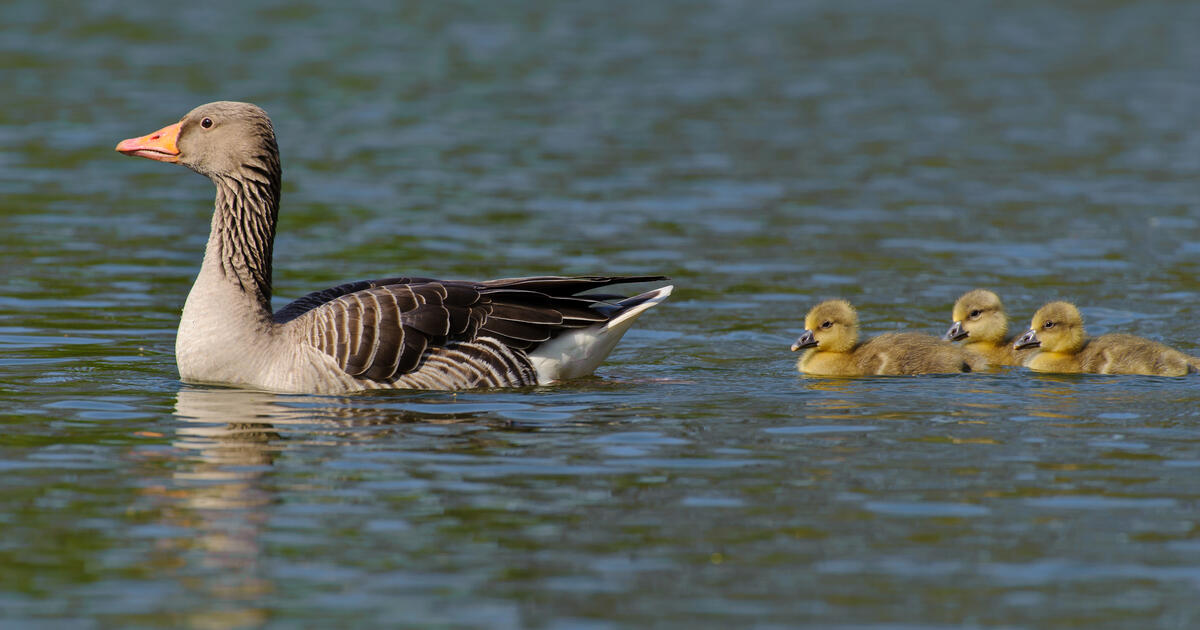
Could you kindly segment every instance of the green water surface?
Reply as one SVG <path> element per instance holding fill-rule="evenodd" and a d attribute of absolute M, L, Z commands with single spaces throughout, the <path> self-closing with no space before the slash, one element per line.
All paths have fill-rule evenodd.
<path fill-rule="evenodd" d="M 798 376 L 789 349 L 809 305 L 835 295 L 854 301 L 870 334 L 902 328 L 944 333 L 955 297 L 979 285 L 1002 294 L 1019 327 L 1043 301 L 1066 298 L 1081 304 L 1091 332 L 1139 333 L 1200 355 L 1200 4 L 1181 1 L 1015 2 L 382 2 L 74 2 L 10 0 L 0 7 L 0 627 L 43 628 L 411 627 L 416 628 L 1200 628 L 1200 378 L 1034 376 L 1021 369 L 952 377 L 821 379 Z M 207 236 L 212 184 L 182 168 L 116 155 L 115 142 L 171 124 L 196 104 L 222 99 L 256 101 L 274 116 L 286 178 L 275 258 L 277 303 L 342 281 L 402 274 L 462 278 L 581 273 L 669 274 L 678 288 L 670 302 L 647 313 L 595 377 L 555 387 L 506 392 L 288 396 L 181 385 L 173 364 L 174 330 Z"/>

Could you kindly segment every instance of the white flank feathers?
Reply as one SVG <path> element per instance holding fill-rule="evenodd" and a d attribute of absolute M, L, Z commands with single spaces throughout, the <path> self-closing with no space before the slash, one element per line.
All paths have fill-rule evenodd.
<path fill-rule="evenodd" d="M 537 375 L 539 385 L 546 385 L 558 380 L 575 378 L 591 374 L 608 355 L 637 318 L 648 309 L 664 301 L 672 292 L 674 287 L 669 285 L 626 299 L 621 302 L 640 303 L 607 322 L 590 327 L 564 332 L 557 337 L 540 345 L 528 355 Z"/>

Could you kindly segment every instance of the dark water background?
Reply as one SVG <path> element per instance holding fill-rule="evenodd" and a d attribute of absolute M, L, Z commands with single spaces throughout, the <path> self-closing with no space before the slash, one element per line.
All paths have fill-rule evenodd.
<path fill-rule="evenodd" d="M 1200 614 L 1200 379 L 1035 376 L 1019 370 L 961 377 L 836 380 L 798 377 L 788 349 L 810 304 L 837 295 L 856 302 L 868 333 L 904 328 L 943 333 L 954 298 L 977 285 L 999 291 L 1020 327 L 1041 302 L 1063 297 L 1082 304 L 1091 332 L 1139 333 L 1200 354 L 1200 5 L 1192 2 L 371 2 L 77 2 L 12 0 L 0 6 L 0 627 L 392 627 L 600 629 L 621 627 L 996 628 L 1198 628 Z M 308 397 L 188 387 L 175 380 L 173 329 L 206 240 L 212 185 L 186 170 L 113 154 L 114 143 L 173 122 L 193 106 L 217 99 L 253 100 L 274 115 L 287 179 L 275 261 L 279 302 L 340 281 L 396 274 L 475 278 L 548 273 L 666 273 L 679 285 L 672 301 L 646 315 L 595 378 L 529 391 Z"/>

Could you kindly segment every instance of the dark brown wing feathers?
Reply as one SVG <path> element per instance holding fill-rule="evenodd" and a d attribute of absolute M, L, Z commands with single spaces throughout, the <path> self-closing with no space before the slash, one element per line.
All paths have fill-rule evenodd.
<path fill-rule="evenodd" d="M 375 287 L 418 283 L 435 282 L 435 280 L 424 278 L 395 277 L 386 279 L 351 282 L 308 294 L 292 302 L 274 314 L 274 320 L 278 323 L 285 323 L 314 309 L 319 306 L 344 295 Z"/>
<path fill-rule="evenodd" d="M 421 278 L 396 278 L 348 283 L 304 296 L 280 310 L 274 317 L 280 324 L 299 319 L 310 343 L 335 359 L 349 375 L 383 382 L 416 370 L 428 350 L 488 336 L 515 350 L 529 350 L 566 329 L 583 327 L 608 320 L 620 307 L 611 300 L 622 298 L 614 295 L 577 295 L 581 292 L 615 284 L 664 280 L 658 276 L 626 277 L 539 277 L 496 280 L 484 282 L 438 281 Z M 528 366 L 505 365 L 500 367 L 512 373 L 528 372 Z M 470 351 L 485 353 L 495 361 L 513 361 L 478 348 Z"/>

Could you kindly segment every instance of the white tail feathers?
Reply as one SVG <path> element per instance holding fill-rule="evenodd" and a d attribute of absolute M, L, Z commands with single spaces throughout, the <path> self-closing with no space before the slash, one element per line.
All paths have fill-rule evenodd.
<path fill-rule="evenodd" d="M 669 285 L 620 301 L 615 309 L 618 314 L 607 322 L 586 328 L 567 331 L 541 345 L 529 353 L 530 360 L 536 371 L 539 384 L 544 385 L 559 380 L 581 377 L 592 373 L 595 369 L 608 355 L 637 318 L 648 309 L 664 301 L 673 292 L 673 286 Z"/>

